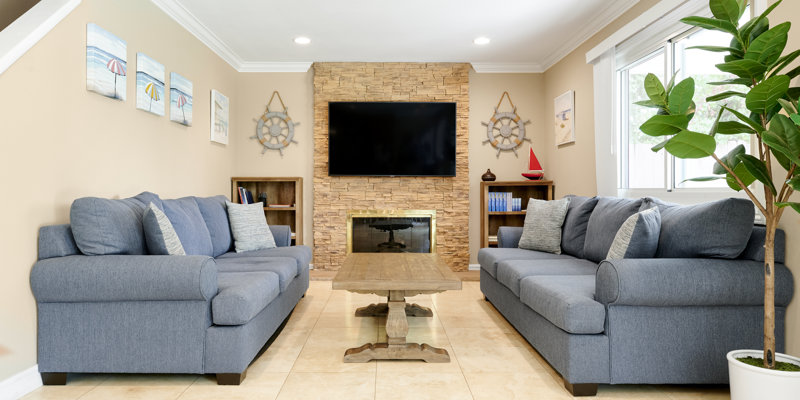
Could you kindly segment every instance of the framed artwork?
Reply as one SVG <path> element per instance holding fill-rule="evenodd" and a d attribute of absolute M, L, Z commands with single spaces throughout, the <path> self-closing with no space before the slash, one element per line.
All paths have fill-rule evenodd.
<path fill-rule="evenodd" d="M 119 100 L 126 101 L 127 50 L 127 43 L 93 23 L 88 23 L 87 27 L 86 52 L 87 89 L 105 96 Z"/>
<path fill-rule="evenodd" d="M 177 73 L 173 72 L 170 75 L 170 120 L 188 126 L 192 126 L 193 87 L 193 83 Z"/>
<path fill-rule="evenodd" d="M 554 122 L 555 142 L 556 146 L 575 142 L 574 115 L 574 91 L 570 90 L 554 99 Z"/>
<path fill-rule="evenodd" d="M 211 111 L 211 132 L 210 139 L 212 141 L 224 144 L 228 144 L 229 136 L 229 100 L 225 95 L 215 90 L 211 90 L 211 103 L 210 107 Z"/>
<path fill-rule="evenodd" d="M 143 53 L 137 53 L 136 93 L 137 99 L 136 104 L 137 108 L 161 116 L 165 115 L 165 98 L 164 94 L 165 86 L 165 69 L 163 65 L 157 62 Z"/>

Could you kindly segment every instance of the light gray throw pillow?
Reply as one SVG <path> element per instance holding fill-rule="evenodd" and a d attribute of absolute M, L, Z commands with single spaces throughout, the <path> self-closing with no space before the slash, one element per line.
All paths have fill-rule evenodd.
<path fill-rule="evenodd" d="M 622 225 L 617 232 L 607 255 L 606 259 L 645 258 L 651 258 L 655 256 L 658 246 L 661 227 L 661 216 L 658 207 L 652 207 L 652 208 L 642 211 L 630 216 Z"/>
<path fill-rule="evenodd" d="M 521 237 L 519 243 L 519 248 L 547 252 L 557 254 L 561 254 L 561 247 L 562 227 L 569 205 L 570 199 L 566 198 L 559 200 L 551 201 L 539 200 L 531 198 L 529 201 Z"/>
<path fill-rule="evenodd" d="M 151 202 L 145 212 L 143 218 L 143 226 L 147 245 L 149 253 L 155 255 L 186 255 L 185 250 L 171 222 L 163 211 Z"/>
<path fill-rule="evenodd" d="M 241 252 L 272 248 L 276 248 L 276 243 L 267 223 L 262 203 L 248 204 L 239 204 L 226 202 L 228 215 L 234 240 L 234 245 L 236 253 Z"/>

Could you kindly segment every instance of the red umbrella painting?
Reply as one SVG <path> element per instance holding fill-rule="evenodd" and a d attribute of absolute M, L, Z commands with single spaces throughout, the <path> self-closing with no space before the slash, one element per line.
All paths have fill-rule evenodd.
<path fill-rule="evenodd" d="M 185 116 L 185 112 L 183 107 L 187 104 L 188 100 L 187 99 L 184 95 L 180 94 L 178 97 L 176 102 L 178 107 L 181 109 L 183 116 L 183 122 L 185 125 L 187 121 Z"/>
<path fill-rule="evenodd" d="M 106 66 L 114 75 L 114 98 L 118 98 L 116 88 L 117 90 L 117 76 L 126 76 L 126 71 L 125 67 L 119 60 L 115 58 L 111 58 L 108 62 Z"/>
<path fill-rule="evenodd" d="M 153 110 L 152 109 L 152 100 L 159 101 L 160 97 L 157 91 L 157 89 L 156 85 L 152 83 L 148 83 L 145 88 L 145 92 L 150 98 L 149 111 Z"/>

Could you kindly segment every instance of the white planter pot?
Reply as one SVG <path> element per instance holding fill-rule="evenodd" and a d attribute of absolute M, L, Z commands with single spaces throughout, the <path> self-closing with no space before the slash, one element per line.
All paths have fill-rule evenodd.
<path fill-rule="evenodd" d="M 763 350 L 735 350 L 727 353 L 731 396 L 731 400 L 770 399 L 797 399 L 800 394 L 800 372 L 777 371 L 753 366 L 740 362 L 735 358 L 749 357 L 763 358 Z M 778 353 L 776 353 L 776 361 L 789 362 L 800 365 L 800 358 Z"/>

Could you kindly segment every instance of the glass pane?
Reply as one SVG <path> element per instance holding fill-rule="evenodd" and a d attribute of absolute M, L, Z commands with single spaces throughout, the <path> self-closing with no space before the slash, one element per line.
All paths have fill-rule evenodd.
<path fill-rule="evenodd" d="M 715 53 L 687 48 L 700 45 L 713 46 L 729 46 L 732 36 L 721 32 L 700 30 L 675 43 L 674 54 L 675 67 L 678 71 L 677 82 L 689 76 L 694 77 L 696 84 L 695 101 L 697 105 L 697 111 L 690 125 L 690 130 L 705 133 L 709 131 L 721 106 L 725 104 L 740 111 L 746 111 L 743 98 L 733 97 L 717 102 L 706 103 L 705 99 L 709 96 L 726 91 L 744 91 L 746 87 L 738 85 L 711 86 L 706 83 L 732 79 L 733 75 L 719 71 L 714 65 L 724 62 L 724 53 Z M 713 159 L 687 160 L 675 159 L 674 184 L 676 188 L 693 188 L 726 187 L 725 180 L 702 182 L 682 182 L 686 179 L 712 175 Z M 717 135 L 717 155 L 722 156 L 739 144 L 743 144 L 749 152 L 751 135 L 745 134 L 737 135 Z M 726 113 L 722 120 L 737 120 L 732 114 Z"/>
<path fill-rule="evenodd" d="M 627 119 L 627 125 L 628 136 L 623 146 L 622 156 L 625 157 L 621 171 L 627 174 L 628 188 L 665 188 L 665 152 L 654 153 L 650 148 L 659 143 L 661 139 L 643 134 L 638 127 L 654 115 L 654 109 L 638 106 L 632 103 L 648 99 L 644 87 L 644 79 L 649 72 L 654 74 L 664 81 L 665 54 L 663 48 L 639 62 L 627 68 L 627 87 L 623 88 L 627 92 L 629 108 Z"/>

